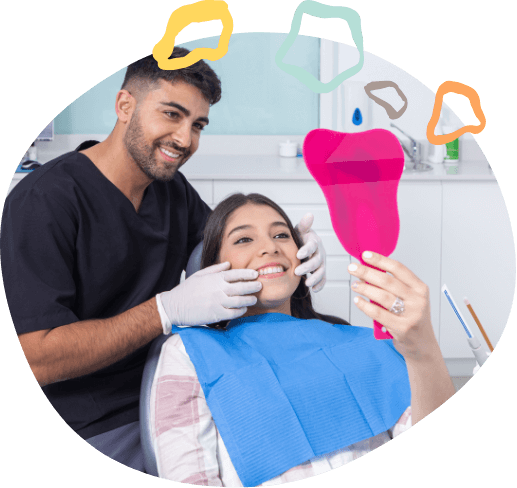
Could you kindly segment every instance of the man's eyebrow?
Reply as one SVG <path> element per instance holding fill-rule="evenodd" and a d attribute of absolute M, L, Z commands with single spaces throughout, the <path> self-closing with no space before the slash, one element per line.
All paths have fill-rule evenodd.
<path fill-rule="evenodd" d="M 163 101 L 159 104 L 163 105 L 178 109 L 179 110 L 187 116 L 190 116 L 190 111 L 181 105 L 175 102 L 170 101 L 168 102 L 163 102 Z M 209 124 L 209 120 L 208 117 L 200 117 L 196 120 L 205 122 L 207 126 Z"/>
<path fill-rule="evenodd" d="M 229 237 L 231 234 L 240 230 L 252 228 L 254 226 L 248 225 L 250 224 L 247 224 L 236 227 L 230 231 L 227 237 Z M 288 225 L 285 222 L 277 221 L 270 224 L 270 227 L 279 226 L 285 227 L 289 229 Z"/>

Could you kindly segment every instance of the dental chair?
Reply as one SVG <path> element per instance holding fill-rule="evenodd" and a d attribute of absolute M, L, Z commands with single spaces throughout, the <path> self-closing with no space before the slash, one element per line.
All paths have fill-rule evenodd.
<path fill-rule="evenodd" d="M 141 386 L 139 408 L 141 444 L 144 456 L 144 465 L 147 473 L 159 477 L 151 432 L 151 417 L 150 413 L 151 397 L 151 392 L 153 381 L 162 347 L 165 341 L 171 336 L 162 334 L 153 341 L 149 350 L 144 368 Z M 200 269 L 203 240 L 194 249 L 190 257 L 185 271 L 187 278 Z"/>

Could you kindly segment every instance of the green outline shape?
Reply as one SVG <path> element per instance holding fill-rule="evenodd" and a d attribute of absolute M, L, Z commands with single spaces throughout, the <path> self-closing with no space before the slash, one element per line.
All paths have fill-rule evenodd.
<path fill-rule="evenodd" d="M 303 83 L 310 89 L 317 93 L 327 93 L 332 91 L 340 85 L 343 81 L 356 74 L 361 70 L 364 64 L 364 57 L 363 40 L 361 26 L 361 21 L 358 12 L 350 8 L 337 6 L 331 6 L 319 3 L 312 0 L 304 0 L 297 8 L 294 14 L 291 29 L 286 39 L 280 47 L 275 56 L 275 61 L 278 67 Z M 302 17 L 304 13 L 321 18 L 339 18 L 345 20 L 348 24 L 352 33 L 352 37 L 360 54 L 360 60 L 356 65 L 344 71 L 338 75 L 328 83 L 324 83 L 317 79 L 302 68 L 289 64 L 283 62 L 283 59 L 295 41 L 299 33 L 301 27 Z"/>

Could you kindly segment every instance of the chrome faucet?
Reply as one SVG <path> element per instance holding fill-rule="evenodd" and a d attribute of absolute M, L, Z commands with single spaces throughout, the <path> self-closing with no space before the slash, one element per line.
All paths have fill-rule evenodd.
<path fill-rule="evenodd" d="M 409 150 L 406 146 L 398 137 L 400 144 L 405 153 L 408 155 L 411 162 L 416 165 L 419 163 L 422 158 L 422 145 L 407 134 L 401 129 L 400 129 L 394 124 L 389 124 L 393 127 L 401 132 L 411 141 L 409 148 Z"/>
<path fill-rule="evenodd" d="M 410 144 L 409 148 L 398 138 L 400 144 L 403 150 L 408 156 L 413 166 L 412 168 L 405 168 L 409 170 L 424 171 L 430 170 L 433 168 L 429 165 L 421 162 L 422 156 L 422 145 L 394 124 L 392 122 L 390 125 L 395 128 L 403 134 L 410 140 Z"/>

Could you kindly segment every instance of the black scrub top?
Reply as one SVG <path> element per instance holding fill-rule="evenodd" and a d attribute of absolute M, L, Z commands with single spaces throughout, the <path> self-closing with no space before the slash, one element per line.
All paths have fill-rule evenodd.
<path fill-rule="evenodd" d="M 178 284 L 191 252 L 201 240 L 206 220 L 211 211 L 181 172 L 177 172 L 174 179 L 167 183 L 155 181 L 148 186 L 138 213 L 127 197 L 103 175 L 88 157 L 76 150 L 49 162 L 26 176 L 12 191 L 6 200 L 1 225 L 1 264 L 7 299 L 17 334 L 53 328 L 85 320 L 113 317 L 150 299 L 158 293 L 171 289 Z M 137 420 L 140 385 L 149 344 L 121 360 L 92 374 L 44 386 L 43 391 L 56 410 L 77 433 L 85 439 Z"/>

